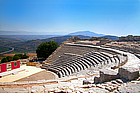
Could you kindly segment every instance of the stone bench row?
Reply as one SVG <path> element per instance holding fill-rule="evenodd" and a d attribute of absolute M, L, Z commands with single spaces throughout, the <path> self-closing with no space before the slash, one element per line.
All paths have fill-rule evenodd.
<path fill-rule="evenodd" d="M 46 67 L 52 68 L 50 67 L 54 68 L 57 67 L 55 68 L 63 67 L 68 64 L 71 64 L 79 60 L 79 57 L 75 57 L 77 58 L 71 59 L 71 58 L 66 60 L 62 62 L 62 61 L 57 60 L 57 62 L 50 64 L 52 65 L 44 64 L 41 66 L 48 68 Z"/>
<path fill-rule="evenodd" d="M 59 77 L 68 76 L 66 75 L 71 75 L 73 73 L 78 72 L 82 70 L 84 70 L 91 67 L 91 66 L 95 66 L 94 67 L 100 64 L 103 65 L 105 65 L 113 62 L 115 63 L 119 63 L 120 61 L 118 56 L 113 56 L 113 54 L 111 58 L 111 56 L 108 56 L 102 53 L 103 54 L 99 53 L 95 52 L 95 53 L 92 52 L 87 54 L 82 57 L 81 57 L 76 60 L 71 60 L 70 62 L 66 62 L 63 64 L 56 65 L 52 65 L 48 67 L 48 70 L 55 72 Z M 47 69 L 47 64 L 46 67 Z M 45 68 L 45 65 L 44 66 Z"/>
<path fill-rule="evenodd" d="M 82 70 L 84 70 L 91 67 L 92 66 L 96 67 L 97 66 L 101 64 L 102 65 L 104 65 L 108 63 L 109 62 L 106 63 L 102 61 L 94 63 L 92 62 L 93 63 L 89 63 L 89 61 L 85 62 L 87 61 L 82 61 L 81 63 L 80 61 L 72 65 L 70 65 L 66 67 L 57 68 L 54 70 L 57 70 L 57 75 L 58 73 L 59 77 L 62 77 L 70 75 L 73 73 L 78 72 Z M 54 68 L 49 69 L 51 70 Z"/>
<path fill-rule="evenodd" d="M 82 55 L 86 53 L 94 50 L 95 52 L 96 50 L 96 48 L 90 47 L 91 48 L 84 46 L 86 47 L 76 46 L 75 45 L 73 46 L 64 44 L 59 48 L 58 47 L 57 51 L 55 51 L 54 55 L 52 55 L 48 58 L 47 58 L 46 62 L 52 63 L 53 62 L 60 56 L 64 54 L 65 53 L 70 53 L 80 55 Z"/>
<path fill-rule="evenodd" d="M 69 62 L 73 60 L 77 60 L 80 56 L 76 56 L 66 57 L 68 58 L 64 57 L 62 56 L 64 55 L 61 56 L 56 60 L 52 63 L 52 65 L 56 65 L 65 64 L 63 63 Z"/>
<path fill-rule="evenodd" d="M 92 66 L 96 67 L 97 66 L 100 64 L 103 65 L 109 64 L 109 61 L 107 60 L 97 61 L 96 59 L 92 58 L 88 58 L 84 59 L 84 58 L 80 60 L 82 61 L 78 61 L 76 62 L 71 64 L 67 64 L 63 66 L 55 67 L 49 67 L 48 70 L 49 70 L 56 73 L 59 77 L 67 76 L 72 74 L 73 73 L 80 72 L 78 71 L 84 70 L 91 67 Z M 115 62 L 117 59 L 117 57 L 113 57 L 114 59 Z"/>
<path fill-rule="evenodd" d="M 74 59 L 69 59 L 65 61 L 62 63 L 56 63 L 50 66 L 50 68 L 53 67 L 51 68 L 59 67 L 63 67 L 69 65 L 78 61 L 78 62 L 81 61 L 86 61 L 86 63 L 90 64 L 88 63 L 92 64 L 90 65 L 98 64 L 99 61 L 99 63 L 104 62 L 104 63 L 108 62 L 106 63 L 113 62 L 114 59 L 116 64 L 117 60 L 118 61 L 120 61 L 118 57 L 112 56 L 114 55 L 110 56 L 107 56 L 103 54 L 96 52 L 93 53 L 89 53 L 85 55 L 82 57 L 78 57 Z M 118 58 L 118 60 L 116 59 Z"/>
<path fill-rule="evenodd" d="M 49 67 L 51 68 L 52 67 L 54 68 L 57 67 L 55 68 L 67 66 L 77 62 L 79 62 L 85 59 L 87 57 L 78 57 L 74 59 L 70 59 L 66 61 L 65 61 L 62 63 L 53 64 Z"/>

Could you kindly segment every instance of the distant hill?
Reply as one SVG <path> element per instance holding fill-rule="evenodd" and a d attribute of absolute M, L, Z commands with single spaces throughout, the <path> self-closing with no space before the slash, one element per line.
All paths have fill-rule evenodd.
<path fill-rule="evenodd" d="M 67 40 L 69 38 L 73 36 L 70 35 L 65 36 L 54 37 L 43 39 L 27 40 L 25 41 L 26 40 L 22 40 L 15 38 L 17 39 L 13 38 L 9 38 L 5 36 L 7 38 L 1 37 L 0 38 L 0 48 L 6 47 L 7 48 L 12 48 L 16 49 L 14 51 L 19 53 L 20 51 L 21 53 L 28 52 L 35 52 L 37 48 L 37 46 L 41 44 L 43 42 L 47 42 L 53 40 L 59 44 L 59 45 L 63 42 Z M 78 37 L 82 39 L 87 39 L 91 38 L 89 36 L 85 36 L 79 35 Z"/>
<path fill-rule="evenodd" d="M 59 35 L 64 35 L 64 33 L 63 33 L 59 32 L 61 33 L 57 32 L 59 33 L 55 32 L 36 32 L 22 31 L 4 31 L 0 30 L 0 35 L 56 35 L 54 36 Z"/>
<path fill-rule="evenodd" d="M 92 37 L 99 37 L 106 36 L 104 34 L 100 34 L 88 31 L 80 31 L 78 32 L 70 33 L 69 35 L 75 36 L 80 35 Z"/>
<path fill-rule="evenodd" d="M 7 36 L 3 37 L 0 36 L 0 47 L 8 47 L 14 44 L 21 43 L 19 42 L 24 42 L 24 40 L 22 39 L 18 39 L 8 38 Z"/>
<path fill-rule="evenodd" d="M 67 36 L 81 36 L 82 38 L 84 37 L 88 38 L 86 37 L 104 37 L 109 38 L 115 40 L 117 39 L 117 36 L 113 36 L 109 35 L 99 34 L 94 32 L 88 31 L 81 31 L 75 32 L 68 34 L 64 35 L 64 33 L 58 32 L 54 33 L 56 32 L 48 33 L 50 32 L 46 33 L 48 32 L 35 32 L 19 31 L 0 31 L 0 37 L 4 37 L 9 38 L 23 40 L 30 40 L 41 39 L 45 39 L 54 37 Z"/>
<path fill-rule="evenodd" d="M 118 38 L 117 36 L 112 36 L 108 35 L 98 34 L 93 32 L 87 31 L 81 31 L 79 32 L 71 33 L 68 35 L 63 36 L 61 35 L 0 35 L 0 47 L 1 51 L 5 50 L 6 49 L 13 48 L 14 48 L 14 51 L 19 53 L 30 52 L 35 52 L 37 48 L 37 46 L 41 44 L 43 42 L 47 42 L 53 40 L 59 44 L 59 45 L 63 42 L 67 40 L 69 38 L 73 36 L 76 36 L 80 38 L 81 39 L 90 39 L 92 37 L 101 37 L 110 39 L 115 40 L 119 39 Z M 1 31 L 0 31 L 1 34 L 3 32 Z M 4 31 L 7 33 L 9 32 Z M 11 33 L 13 33 L 12 30 Z M 5 49 L 3 48 L 5 47 Z"/>
<path fill-rule="evenodd" d="M 59 35 L 0 35 L 0 37 L 5 38 L 13 39 L 26 41 L 27 40 L 31 40 L 40 39 L 44 39 L 54 37 L 61 36 Z"/>
<path fill-rule="evenodd" d="M 22 31 L 0 31 L 0 35 L 31 35 L 36 34 L 34 32 L 30 32 Z"/>

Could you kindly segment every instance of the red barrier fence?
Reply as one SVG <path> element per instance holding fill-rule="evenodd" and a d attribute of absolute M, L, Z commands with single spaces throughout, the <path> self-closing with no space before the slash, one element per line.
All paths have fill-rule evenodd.
<path fill-rule="evenodd" d="M 11 64 L 11 70 L 15 69 L 20 68 L 20 60 L 16 60 L 18 61 L 12 61 Z M 7 67 L 8 63 L 3 63 L 1 64 L 0 65 L 0 73 L 5 72 L 7 71 Z"/>
<path fill-rule="evenodd" d="M 18 68 L 20 68 L 20 60 L 16 60 L 18 61 L 12 61 L 11 64 L 11 68 L 12 70 Z"/>
<path fill-rule="evenodd" d="M 0 63 L 0 73 L 8 71 L 7 70 L 7 64 L 6 63 L 2 63 L 1 65 Z"/>

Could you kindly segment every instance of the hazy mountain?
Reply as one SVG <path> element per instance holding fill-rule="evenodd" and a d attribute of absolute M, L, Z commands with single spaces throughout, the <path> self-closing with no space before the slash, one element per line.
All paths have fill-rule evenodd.
<path fill-rule="evenodd" d="M 0 31 L 0 35 L 49 35 L 58 36 L 62 35 L 60 36 L 69 35 L 73 35 L 71 36 L 80 35 L 93 37 L 92 36 L 98 37 L 103 36 L 105 35 L 101 34 L 100 34 L 89 31 L 80 31 L 68 34 L 69 33 L 55 32 L 35 32 L 21 31 Z"/>
<path fill-rule="evenodd" d="M 61 32 L 34 32 L 20 31 L 0 31 L 0 37 L 12 38 L 13 39 L 28 40 L 43 39 L 54 37 L 60 36 L 64 36 L 65 34 Z"/>
<path fill-rule="evenodd" d="M 80 31 L 78 32 L 70 33 L 69 35 L 75 36 L 80 35 L 92 37 L 99 37 L 106 36 L 104 34 L 100 34 L 88 31 Z"/>
<path fill-rule="evenodd" d="M 6 38 L 9 38 L 23 40 L 30 40 L 41 39 L 45 39 L 53 37 L 68 36 L 66 35 L 74 36 L 89 37 L 87 38 L 92 37 L 106 37 L 110 39 L 116 40 L 117 39 L 116 36 L 107 35 L 95 33 L 90 31 L 82 31 L 74 32 L 69 34 L 60 32 L 35 32 L 19 31 L 0 31 L 0 37 L 5 37 L 6 35 Z"/>
<path fill-rule="evenodd" d="M 2 31 L 1 29 L 0 34 L 1 35 L 56 35 L 54 36 L 61 35 L 65 35 L 68 33 L 60 32 L 36 32 L 22 31 Z"/>
<path fill-rule="evenodd" d="M 27 40 L 31 40 L 40 39 L 45 39 L 53 37 L 56 37 L 60 35 L 0 35 L 0 37 L 5 38 L 14 39 L 18 40 L 16 39 L 25 41 Z"/>
<path fill-rule="evenodd" d="M 39 33 L 34 32 L 20 31 L 0 31 L 0 35 L 34 35 Z"/>

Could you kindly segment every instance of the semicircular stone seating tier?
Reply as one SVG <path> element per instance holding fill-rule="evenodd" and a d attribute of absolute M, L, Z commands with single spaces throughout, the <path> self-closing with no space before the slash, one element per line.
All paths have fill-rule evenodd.
<path fill-rule="evenodd" d="M 65 52 L 66 49 L 63 50 L 62 48 L 62 52 L 52 63 L 48 65 L 49 64 L 43 64 L 42 67 L 43 68 L 53 72 L 57 74 L 60 78 L 66 76 L 68 76 L 74 73 L 81 72 L 79 71 L 85 70 L 92 67 L 96 67 L 100 65 L 100 66 L 109 65 L 112 67 L 113 66 L 118 66 L 122 61 L 120 56 L 122 56 L 123 55 L 112 51 L 104 50 L 96 48 L 95 49 L 93 48 L 89 49 L 88 47 L 87 51 L 85 48 L 87 47 L 80 47 L 82 48 L 75 46 L 71 46 L 67 48 L 68 49 L 72 48 L 72 50 L 69 50 L 69 53 L 68 50 Z M 59 50 L 60 52 L 60 49 Z M 82 50 L 79 50 L 80 49 Z"/>

